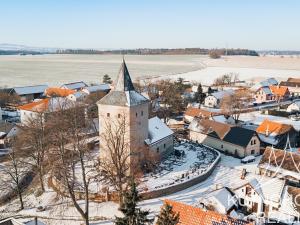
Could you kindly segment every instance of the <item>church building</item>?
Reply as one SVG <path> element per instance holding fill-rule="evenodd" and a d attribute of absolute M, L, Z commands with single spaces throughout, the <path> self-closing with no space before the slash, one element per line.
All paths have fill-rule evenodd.
<path fill-rule="evenodd" d="M 163 158 L 173 152 L 173 141 L 174 143 L 173 131 L 167 126 L 157 117 L 149 119 L 149 100 L 135 90 L 125 62 L 123 59 L 117 79 L 114 83 L 113 88 L 105 97 L 98 101 L 99 125 L 100 147 L 100 158 L 104 158 L 107 153 L 107 140 L 103 137 L 108 128 L 106 127 L 116 125 L 123 117 L 126 121 L 125 135 L 126 137 L 126 147 L 129 152 L 131 157 L 135 155 L 140 155 L 141 151 L 145 150 L 155 152 L 162 158 Z"/>

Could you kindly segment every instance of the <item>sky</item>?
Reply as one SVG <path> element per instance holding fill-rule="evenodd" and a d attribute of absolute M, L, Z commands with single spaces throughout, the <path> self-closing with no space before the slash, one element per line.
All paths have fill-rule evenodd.
<path fill-rule="evenodd" d="M 0 0 L 0 43 L 20 44 L 39 47 L 112 49 L 143 48 L 180 48 L 191 47 L 214 48 L 245 48 L 257 50 L 300 50 L 300 1 L 296 0 Z"/>

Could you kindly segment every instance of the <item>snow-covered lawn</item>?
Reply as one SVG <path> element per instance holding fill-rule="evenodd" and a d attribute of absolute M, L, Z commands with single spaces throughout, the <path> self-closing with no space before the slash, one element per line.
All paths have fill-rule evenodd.
<path fill-rule="evenodd" d="M 241 114 L 239 119 L 248 123 L 253 123 L 251 124 L 259 125 L 266 119 L 276 122 L 292 125 L 295 129 L 299 131 L 300 129 L 300 121 L 294 121 L 288 118 L 284 117 L 275 116 L 262 114 L 258 111 L 254 111 L 256 112 L 244 113 Z"/>
<path fill-rule="evenodd" d="M 199 144 L 187 142 L 183 142 L 176 145 L 174 149 L 181 151 L 185 155 L 182 157 L 177 157 L 172 155 L 161 163 L 155 173 L 146 174 L 142 181 L 142 187 L 146 188 L 148 191 L 151 190 L 161 189 L 170 186 L 192 179 L 208 171 L 213 163 L 214 163 L 218 156 L 218 152 L 214 150 Z"/>

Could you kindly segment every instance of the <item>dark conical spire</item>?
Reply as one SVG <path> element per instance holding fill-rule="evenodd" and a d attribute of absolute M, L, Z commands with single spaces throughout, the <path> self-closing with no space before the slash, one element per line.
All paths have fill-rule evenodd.
<path fill-rule="evenodd" d="M 117 78 L 115 87 L 115 91 L 131 91 L 135 90 L 129 73 L 125 62 L 124 58 L 123 56 L 123 61 L 120 68 L 119 73 Z"/>

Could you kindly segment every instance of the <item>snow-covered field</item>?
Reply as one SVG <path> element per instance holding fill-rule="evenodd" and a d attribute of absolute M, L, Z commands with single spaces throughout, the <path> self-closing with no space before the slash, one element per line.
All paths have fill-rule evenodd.
<path fill-rule="evenodd" d="M 239 119 L 243 121 L 257 125 L 259 125 L 266 119 L 276 122 L 282 123 L 284 124 L 288 124 L 292 125 L 295 129 L 299 131 L 300 129 L 300 121 L 294 121 L 288 118 L 284 117 L 275 116 L 262 114 L 258 111 L 254 111 L 256 112 L 245 113 L 241 114 Z"/>

